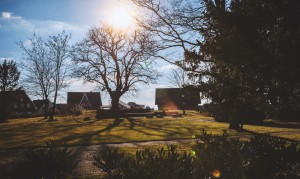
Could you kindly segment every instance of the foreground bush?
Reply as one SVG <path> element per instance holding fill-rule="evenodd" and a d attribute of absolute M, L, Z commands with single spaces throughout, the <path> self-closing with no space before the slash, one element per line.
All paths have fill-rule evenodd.
<path fill-rule="evenodd" d="M 43 148 L 32 150 L 27 151 L 23 159 L 13 167 L 13 172 L 10 178 L 19 178 L 42 179 L 40 178 L 47 179 L 62 179 L 70 176 L 72 172 L 75 168 L 77 164 L 76 159 L 75 161 L 75 156 L 71 154 L 71 150 L 67 151 L 66 147 L 60 147 L 53 143 L 54 142 L 46 143 L 46 148 Z"/>
<path fill-rule="evenodd" d="M 242 141 L 233 139 L 229 140 L 226 132 L 221 136 L 208 135 L 204 130 L 202 135 L 198 136 L 198 141 L 194 148 L 199 162 L 197 165 L 202 169 L 201 174 L 201 178 L 207 178 L 213 173 L 210 171 L 220 171 L 220 178 L 250 178 L 248 179 L 257 178 L 295 178 L 299 174 L 300 165 L 299 167 L 300 149 L 299 151 L 300 143 L 298 142 L 290 142 L 284 139 L 273 137 L 268 134 L 254 136 L 250 141 Z"/>
<path fill-rule="evenodd" d="M 108 178 L 171 178 L 175 178 L 179 176 L 184 179 L 187 174 L 191 172 L 189 165 L 193 159 L 190 154 L 184 153 L 180 153 L 177 151 L 175 146 L 170 146 L 166 149 L 162 148 L 157 150 L 152 151 L 149 148 L 141 151 L 136 152 L 135 156 L 127 156 L 123 153 L 119 153 L 117 148 L 110 148 L 106 146 L 98 152 L 98 156 L 94 156 L 94 165 L 106 172 Z"/>
<path fill-rule="evenodd" d="M 126 155 L 123 153 L 119 153 L 117 148 L 104 147 L 94 158 L 94 165 L 101 169 L 107 173 L 107 178 L 142 178 L 144 179 L 159 178 L 227 178 L 232 179 L 251 178 L 298 178 L 300 166 L 298 161 L 300 157 L 299 142 L 289 142 L 285 140 L 276 138 L 269 135 L 257 135 L 248 142 L 244 141 L 228 139 L 226 132 L 221 136 L 209 135 L 204 131 L 198 138 L 192 152 L 178 152 L 175 146 L 153 150 L 148 149 L 137 151 L 135 155 Z"/>

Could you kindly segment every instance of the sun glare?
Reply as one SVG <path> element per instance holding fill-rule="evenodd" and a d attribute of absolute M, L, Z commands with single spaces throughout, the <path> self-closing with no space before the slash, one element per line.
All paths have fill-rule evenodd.
<path fill-rule="evenodd" d="M 119 8 L 117 8 L 112 12 L 111 17 L 111 22 L 110 22 L 114 27 L 121 28 L 126 28 L 132 24 L 132 20 L 130 15 L 125 8 L 117 7 Z"/>
<path fill-rule="evenodd" d="M 119 30 L 128 30 L 134 28 L 135 28 L 134 18 L 135 14 L 134 15 L 135 11 L 132 8 L 132 7 L 126 4 L 118 3 L 120 4 L 115 4 L 107 11 L 105 21 L 106 23 Z"/>

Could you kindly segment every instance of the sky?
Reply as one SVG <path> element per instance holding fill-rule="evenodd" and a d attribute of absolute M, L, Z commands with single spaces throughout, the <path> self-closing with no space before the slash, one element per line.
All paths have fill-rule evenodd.
<path fill-rule="evenodd" d="M 45 36 L 58 34 L 64 30 L 68 33 L 72 33 L 71 45 L 81 41 L 87 33 L 90 27 L 95 26 L 106 19 L 112 9 L 116 6 L 120 5 L 120 0 L 48 0 L 0 0 L 0 63 L 4 58 L 13 60 L 20 64 L 21 62 L 22 52 L 16 43 L 21 41 L 25 43 L 34 32 L 41 36 Z M 126 95 L 120 99 L 126 103 L 132 101 L 138 103 L 154 107 L 155 99 L 155 88 L 168 87 L 172 87 L 172 85 L 168 82 L 167 77 L 174 66 L 162 61 L 158 61 L 156 67 L 155 67 L 162 75 L 157 82 L 157 84 L 149 85 L 141 85 L 139 93 L 134 96 Z M 75 80 L 67 89 L 62 92 L 63 98 L 61 98 L 59 102 L 64 103 L 66 102 L 66 95 L 69 90 L 71 92 L 80 91 L 86 92 L 91 91 L 100 91 L 91 84 L 85 84 L 81 81 Z M 108 95 L 101 91 L 102 100 L 104 104 L 107 104 L 109 99 Z M 32 99 L 36 99 L 36 97 L 32 97 Z M 21 78 L 22 76 L 22 69 L 21 71 Z"/>

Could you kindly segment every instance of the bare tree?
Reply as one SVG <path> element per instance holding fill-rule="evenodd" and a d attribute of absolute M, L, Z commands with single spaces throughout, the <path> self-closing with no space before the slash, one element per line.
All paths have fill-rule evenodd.
<path fill-rule="evenodd" d="M 91 28 L 86 38 L 74 47 L 72 55 L 73 59 L 78 65 L 75 75 L 78 77 L 82 78 L 87 82 L 97 83 L 102 89 L 107 91 L 111 98 L 112 108 L 113 110 L 117 110 L 120 97 L 128 91 L 134 92 L 138 91 L 137 84 L 145 84 L 154 83 L 158 76 L 158 72 L 152 68 L 153 61 L 151 56 L 156 53 L 155 48 L 156 44 L 152 40 L 149 34 L 137 30 L 133 32 L 118 31 L 108 26 L 104 26 L 96 28 L 98 27 Z"/>
<path fill-rule="evenodd" d="M 53 74 L 54 68 L 52 63 L 49 57 L 49 51 L 42 37 L 33 34 L 27 43 L 23 42 L 18 43 L 19 47 L 23 50 L 22 58 L 23 58 L 22 68 L 24 69 L 23 77 L 22 81 L 23 85 L 28 91 L 31 95 L 40 97 L 43 99 L 45 108 L 44 107 L 44 112 L 45 118 L 48 118 L 48 113 L 50 96 L 54 92 L 53 79 Z"/>
<path fill-rule="evenodd" d="M 188 77 L 185 71 L 181 68 L 174 68 L 176 69 L 172 69 L 170 74 L 167 76 L 168 80 L 168 81 L 171 85 L 175 87 L 180 88 L 184 87 L 187 83 L 188 81 Z"/>
<path fill-rule="evenodd" d="M 56 104 L 59 91 L 67 87 L 68 85 L 67 80 L 69 76 L 70 72 L 70 63 L 69 59 L 70 55 L 70 50 L 69 41 L 71 37 L 71 35 L 66 34 L 63 30 L 63 32 L 55 36 L 50 36 L 46 44 L 49 50 L 49 57 L 54 70 L 53 73 L 53 86 L 54 92 L 53 105 L 52 110 L 50 114 L 49 121 L 52 121 L 55 113 L 56 108 Z"/>
<path fill-rule="evenodd" d="M 201 37 L 199 32 L 199 28 L 202 24 L 200 15 L 198 10 L 202 8 L 202 3 L 199 3 L 199 0 L 188 1 L 178 0 L 160 1 L 162 0 L 131 0 L 134 4 L 141 8 L 143 15 L 138 17 L 136 20 L 138 25 L 142 27 L 155 36 L 159 43 L 159 50 L 164 53 L 160 53 L 156 56 L 172 64 L 178 65 L 180 66 L 185 54 L 191 51 L 198 50 L 199 45 Z M 188 65 L 185 65 L 184 68 L 188 69 Z M 168 55 L 170 54 L 176 54 L 174 55 Z"/>
<path fill-rule="evenodd" d="M 54 36 L 50 36 L 46 39 L 43 38 L 34 34 L 32 36 L 29 40 L 29 43 L 19 42 L 18 44 L 23 51 L 23 57 L 24 61 L 23 65 L 25 73 L 23 81 L 25 87 L 30 91 L 32 95 L 39 96 L 45 101 L 45 118 L 49 117 L 49 121 L 53 120 L 53 116 L 55 112 L 56 104 L 59 91 L 68 86 L 67 81 L 69 74 L 69 61 L 68 59 L 70 50 L 69 46 L 69 42 L 71 35 L 66 34 L 63 30 L 63 32 Z M 48 110 L 49 105 L 48 101 L 53 97 L 53 104 L 50 112 Z"/>

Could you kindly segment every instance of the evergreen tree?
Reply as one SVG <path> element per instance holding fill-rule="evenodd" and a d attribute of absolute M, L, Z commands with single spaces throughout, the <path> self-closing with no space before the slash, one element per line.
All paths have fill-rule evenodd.
<path fill-rule="evenodd" d="M 203 19 L 206 25 L 200 30 L 203 35 L 205 40 L 200 44 L 202 58 L 210 58 L 213 62 L 208 70 L 212 74 L 207 82 L 201 83 L 207 95 L 212 98 L 214 112 L 218 120 L 226 118 L 230 120 L 230 127 L 234 128 L 238 128 L 238 124 L 243 120 L 250 121 L 261 121 L 266 113 L 272 117 L 277 113 L 279 113 L 278 117 L 291 119 L 299 114 L 299 84 L 299 65 L 297 58 L 299 54 L 296 49 L 299 49 L 300 23 L 296 21 L 300 7 L 299 1 L 255 1 L 249 0 L 224 2 L 226 1 L 211 1 L 205 3 L 206 10 L 203 15 Z"/>
<path fill-rule="evenodd" d="M 207 98 L 211 99 L 211 111 L 217 120 L 230 121 L 230 128 L 239 129 L 242 122 L 259 122 L 267 115 L 271 117 L 294 119 L 300 114 L 300 72 L 299 68 L 300 30 L 300 1 L 294 0 L 283 1 L 279 0 L 206 0 L 200 1 L 196 0 L 190 1 L 175 0 L 164 2 L 153 0 L 149 1 L 131 0 L 136 4 L 152 12 L 150 20 L 140 22 L 142 26 L 157 35 L 157 39 L 161 40 L 162 48 L 168 49 L 182 47 L 185 54 L 185 61 L 176 63 L 187 70 L 191 76 L 198 80 L 197 86 Z"/>
<path fill-rule="evenodd" d="M 8 110 L 7 105 L 8 107 L 7 100 L 8 100 L 7 97 L 6 92 L 16 90 L 18 86 L 18 82 L 20 74 L 20 73 L 18 70 L 16 63 L 13 61 L 12 60 L 8 61 L 5 58 L 3 62 L 3 63 L 0 64 L 0 94 L 1 99 L 0 110 L 0 122 L 2 122 L 6 120 L 8 116 Z"/>

